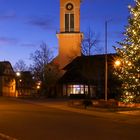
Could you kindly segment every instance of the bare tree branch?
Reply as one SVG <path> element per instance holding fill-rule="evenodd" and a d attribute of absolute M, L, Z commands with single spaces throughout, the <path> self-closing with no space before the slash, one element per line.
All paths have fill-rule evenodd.
<path fill-rule="evenodd" d="M 36 78 L 38 78 L 40 80 L 44 80 L 45 68 L 46 65 L 50 63 L 53 58 L 53 53 L 48 47 L 46 44 L 47 43 L 42 42 L 42 45 L 41 43 L 40 48 L 33 53 L 30 54 L 30 59 L 33 60 L 33 65 L 30 66 L 32 70 L 36 76 Z"/>
<path fill-rule="evenodd" d="M 96 51 L 97 53 L 97 49 L 96 49 L 98 42 L 99 44 L 99 38 L 98 40 L 99 36 L 96 35 L 91 29 L 90 27 L 87 31 L 86 33 L 85 31 L 85 36 L 82 42 L 82 53 L 85 55 L 93 55 Z"/>
<path fill-rule="evenodd" d="M 28 67 L 22 59 L 19 59 L 18 62 L 15 63 L 14 68 L 15 71 L 27 71 L 28 69 Z"/>

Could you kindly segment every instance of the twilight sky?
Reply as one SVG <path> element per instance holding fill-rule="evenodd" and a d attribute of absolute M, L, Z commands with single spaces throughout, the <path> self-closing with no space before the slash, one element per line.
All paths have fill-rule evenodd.
<path fill-rule="evenodd" d="M 31 53 L 32 53 L 37 49 L 43 40 L 49 47 L 52 48 L 57 56 L 58 41 L 56 35 L 56 31 L 59 31 L 59 0 L 0 0 L 0 61 L 6 60 L 10 61 L 13 65 L 20 59 L 22 59 L 28 64 L 32 62 L 29 59 Z M 129 4 L 133 5 L 135 0 L 84 0 L 81 4 L 81 32 L 86 32 L 90 26 L 91 30 L 92 29 L 95 34 L 99 36 L 100 43 L 98 45 L 104 52 L 104 26 L 105 20 L 109 20 L 108 25 L 108 52 L 114 52 L 112 46 L 116 45 L 116 42 L 121 40 L 123 36 L 122 33 L 126 29 L 124 28 L 127 24 L 127 19 L 129 15 L 128 8 Z"/>

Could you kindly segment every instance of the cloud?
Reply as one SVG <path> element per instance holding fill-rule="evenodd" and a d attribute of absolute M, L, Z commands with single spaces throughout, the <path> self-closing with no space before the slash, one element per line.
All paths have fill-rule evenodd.
<path fill-rule="evenodd" d="M 14 45 L 18 43 L 17 39 L 5 37 L 0 37 L 0 45 Z"/>
<path fill-rule="evenodd" d="M 14 11 L 10 11 L 5 13 L 0 13 L 0 20 L 4 20 L 15 19 L 16 17 L 16 13 Z"/>
<path fill-rule="evenodd" d="M 23 43 L 19 46 L 24 47 L 36 47 L 36 45 L 32 43 Z"/>
<path fill-rule="evenodd" d="M 40 28 L 44 30 L 44 29 L 47 30 L 51 30 L 55 28 L 56 29 L 56 27 L 54 27 L 53 21 L 54 20 L 50 18 L 46 19 L 47 16 L 44 17 L 46 18 L 40 17 L 35 17 L 30 19 L 27 23 L 33 26 L 39 27 Z"/>

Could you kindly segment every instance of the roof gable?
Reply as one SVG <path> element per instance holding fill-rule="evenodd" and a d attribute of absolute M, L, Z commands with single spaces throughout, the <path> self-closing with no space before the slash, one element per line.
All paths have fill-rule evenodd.
<path fill-rule="evenodd" d="M 10 62 L 8 61 L 1 61 L 0 64 L 0 75 L 14 75 L 14 71 Z"/>

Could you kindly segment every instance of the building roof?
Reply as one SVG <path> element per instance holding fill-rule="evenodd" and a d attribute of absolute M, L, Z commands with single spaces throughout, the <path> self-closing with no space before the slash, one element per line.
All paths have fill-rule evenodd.
<path fill-rule="evenodd" d="M 90 81 L 91 83 L 95 83 L 100 80 L 103 80 L 105 76 L 105 56 L 103 53 L 102 55 L 84 56 L 79 56 L 77 57 L 70 63 L 63 68 L 63 70 L 67 71 L 65 73 L 60 80 L 62 82 L 66 83 L 73 82 L 88 83 Z M 108 72 L 111 73 L 111 71 L 113 68 L 113 62 L 116 55 L 117 54 L 108 54 L 107 56 L 108 68 Z"/>
<path fill-rule="evenodd" d="M 67 70 L 73 67 L 78 67 L 82 65 L 90 64 L 90 66 L 95 65 L 95 63 L 104 62 L 105 62 L 105 54 L 99 54 L 101 55 L 96 55 L 86 56 L 82 55 L 84 56 L 79 56 L 77 57 L 71 62 L 63 68 L 63 70 Z M 107 54 L 108 60 L 109 62 L 114 60 L 114 57 L 116 57 L 116 54 Z"/>
<path fill-rule="evenodd" d="M 12 76 L 10 75 L 14 76 L 14 74 L 15 74 L 11 64 L 9 61 L 0 61 L 0 75 L 7 75 Z"/>

